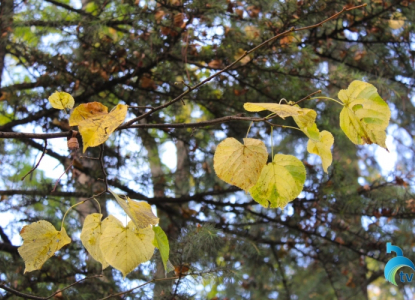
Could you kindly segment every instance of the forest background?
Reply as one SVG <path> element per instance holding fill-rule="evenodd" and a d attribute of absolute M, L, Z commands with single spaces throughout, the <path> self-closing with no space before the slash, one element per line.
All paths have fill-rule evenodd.
<path fill-rule="evenodd" d="M 179 0 L 157 1 L 73 1 L 59 0 L 31 1 L 3 0 L 0 5 L 0 196 L 0 294 L 3 299 L 99 299 L 120 293 L 118 299 L 408 299 L 415 293 L 411 283 L 392 285 L 383 278 L 383 266 L 393 255 L 386 255 L 386 243 L 391 242 L 403 249 L 405 256 L 413 260 L 415 204 L 413 192 L 415 87 L 415 0 L 385 1 L 189 1 Z M 279 103 L 282 99 L 301 102 L 301 106 L 317 110 L 317 127 L 330 131 L 334 135 L 333 165 L 324 173 L 319 156 L 307 153 L 307 138 L 301 131 L 279 127 L 272 129 L 269 124 L 258 120 L 251 125 L 249 137 L 264 140 L 269 153 L 293 154 L 306 165 L 307 177 L 303 192 L 283 209 L 267 209 L 254 202 L 249 194 L 220 180 L 215 174 L 213 156 L 217 145 L 227 137 L 245 138 L 252 119 L 265 117 L 266 113 L 251 114 L 242 108 L 245 102 Z M 73 241 L 44 264 L 41 270 L 24 274 L 24 263 L 16 250 L 23 243 L 19 233 L 23 226 L 43 218 L 59 228 L 63 216 L 70 206 L 96 195 L 104 215 L 115 214 L 125 223 L 126 217 L 111 194 L 104 192 L 107 186 L 119 194 L 150 203 L 170 241 L 170 260 L 176 270 L 166 276 L 158 251 L 150 261 L 142 264 L 124 279 L 120 272 L 110 267 L 101 272 L 101 265 L 92 259 L 80 242 L 80 233 L 86 216 L 99 210 L 94 201 L 86 201 L 67 214 L 64 227 Z M 389 152 L 376 145 L 355 146 L 339 128 L 339 106 L 333 102 L 304 98 L 311 94 L 336 98 L 340 89 L 346 89 L 354 79 L 372 83 L 392 110 L 387 140 Z M 114 132 L 104 146 L 89 148 L 86 153 L 68 151 L 66 136 L 70 130 L 67 112 L 52 108 L 47 98 L 56 91 L 65 91 L 74 97 L 76 105 L 96 101 L 112 108 L 121 103 L 130 106 L 126 121 L 145 115 L 127 128 Z M 318 24 L 332 16 L 336 17 L 316 27 L 284 34 L 225 69 L 247 51 L 267 40 L 290 29 Z M 294 121 L 275 118 L 271 121 L 277 125 L 295 126 Z M 189 91 L 184 97 L 163 109 L 153 110 Z M 196 88 L 192 87 L 222 70 L 220 74 Z M 41 133 L 55 133 L 54 138 L 34 136 Z M 367 4 L 349 11 L 344 10 Z"/>

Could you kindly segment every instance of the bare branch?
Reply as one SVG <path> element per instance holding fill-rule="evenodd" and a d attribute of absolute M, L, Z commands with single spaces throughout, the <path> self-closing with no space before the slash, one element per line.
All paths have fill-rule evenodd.
<path fill-rule="evenodd" d="M 174 280 L 180 278 L 178 277 L 168 277 L 170 278 L 166 278 L 154 279 L 144 283 L 129 290 L 122 292 L 110 295 L 106 297 L 100 299 L 98 300 L 103 300 L 118 296 L 129 293 L 135 290 L 136 289 L 140 288 L 149 284 L 157 281 L 161 281 Z"/>
<path fill-rule="evenodd" d="M 21 180 L 23 181 L 27 176 L 33 172 L 34 172 L 34 171 L 39 165 L 47 150 L 47 139 L 44 140 L 45 145 L 44 143 L 44 148 L 41 156 L 39 160 L 35 166 L 25 175 L 23 176 Z"/>
<path fill-rule="evenodd" d="M 306 100 L 310 98 L 314 95 L 322 92 L 320 91 L 322 90 L 318 90 L 318 91 L 312 93 L 301 99 L 294 103 L 295 104 L 301 103 L 301 102 Z"/>
<path fill-rule="evenodd" d="M 41 139 L 49 139 L 67 137 L 70 135 L 70 132 L 66 132 L 48 133 L 31 133 L 11 132 L 1 132 L 0 130 L 0 138 L 13 138 L 24 139 L 28 138 Z"/>
<path fill-rule="evenodd" d="M 104 177 L 105 188 L 105 192 L 108 192 L 108 183 L 107 174 L 105 170 L 104 161 L 104 144 L 102 144 L 101 147 L 101 149 L 98 160 L 99 160 L 101 169 Z"/>
<path fill-rule="evenodd" d="M 18 195 L 39 196 L 46 196 L 47 192 L 43 190 L 39 189 L 35 190 L 0 190 L 0 195 L 11 196 Z M 55 191 L 52 195 L 52 196 L 63 197 L 72 197 L 79 198 L 88 197 L 89 195 L 85 193 L 81 192 L 71 192 Z"/>
<path fill-rule="evenodd" d="M 43 300 L 47 299 L 43 297 L 33 296 L 35 295 L 25 294 L 20 292 L 5 285 L 5 283 L 1 282 L 0 283 L 0 288 L 17 296 L 21 297 L 25 299 Z"/>
<path fill-rule="evenodd" d="M 71 163 L 67 168 L 61 175 L 56 182 L 54 187 L 51 192 L 52 193 L 54 193 L 60 180 L 64 174 L 66 174 L 72 166 L 73 166 L 74 162 L 75 159 L 73 159 Z"/>
<path fill-rule="evenodd" d="M 303 27 L 296 29 L 293 27 L 283 32 L 278 34 L 246 52 L 232 63 L 223 69 L 210 76 L 204 80 L 192 87 L 189 87 L 187 91 L 184 92 L 180 95 L 174 99 L 164 104 L 159 106 L 148 112 L 141 115 L 125 123 L 122 127 L 127 127 L 140 120 L 150 115 L 154 112 L 165 108 L 171 105 L 180 100 L 188 94 L 211 80 L 226 71 L 230 69 L 234 66 L 240 61 L 251 53 L 261 48 L 266 45 L 268 45 L 276 40 L 281 37 L 286 35 L 290 33 L 299 31 L 306 30 L 318 27 L 331 20 L 336 18 L 344 12 L 364 7 L 368 4 L 361 5 L 349 8 L 344 8 L 339 12 L 319 23 L 305 27 Z"/>
<path fill-rule="evenodd" d="M 60 292 L 62 292 L 71 287 L 79 283 L 89 279 L 103 277 L 103 276 L 101 273 L 100 275 L 96 275 L 88 277 L 86 277 L 77 281 L 62 289 L 57 291 L 51 295 L 43 299 L 45 299 L 46 300 L 51 298 L 58 294 Z"/>
<path fill-rule="evenodd" d="M 20 292 L 7 286 L 6 286 L 4 282 L 0 282 L 0 288 L 5 290 L 17 296 L 27 299 L 42 300 L 46 300 L 50 299 L 59 293 L 83 281 L 94 278 L 102 277 L 104 275 L 96 275 L 94 276 L 86 277 L 75 282 L 69 285 L 64 288 L 57 291 L 51 295 L 47 297 L 40 297 Z"/>

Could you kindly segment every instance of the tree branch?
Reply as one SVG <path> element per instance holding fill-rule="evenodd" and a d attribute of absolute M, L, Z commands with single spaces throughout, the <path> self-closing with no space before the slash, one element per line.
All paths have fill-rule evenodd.
<path fill-rule="evenodd" d="M 41 156 L 39 160 L 35 166 L 25 175 L 23 176 L 21 180 L 23 181 L 26 177 L 34 171 L 39 165 L 47 150 L 47 139 L 44 140 L 45 145 L 44 143 L 44 148 Z"/>
<path fill-rule="evenodd" d="M 367 6 L 367 3 L 361 5 L 349 8 L 344 7 L 341 11 L 326 19 L 321 22 L 314 25 L 303 27 L 296 29 L 293 27 L 283 32 L 278 34 L 271 38 L 263 42 L 257 46 L 246 52 L 232 63 L 223 69 L 210 76 L 204 80 L 192 87 L 189 87 L 187 91 L 184 92 L 180 95 L 174 99 L 147 112 L 125 123 L 124 126 L 127 127 L 140 120 L 150 115 L 154 112 L 161 110 L 175 103 L 180 100 L 188 94 L 211 80 L 226 71 L 230 69 L 234 66 L 240 61 L 251 53 L 261 48 L 266 45 L 268 45 L 276 40 L 281 37 L 286 35 L 290 33 L 299 31 L 306 30 L 318 27 L 331 20 L 336 18 L 344 12 L 360 8 Z"/>
<path fill-rule="evenodd" d="M 13 294 L 26 299 L 42 300 L 46 300 L 50 299 L 59 293 L 83 281 L 94 278 L 102 277 L 103 275 L 99 274 L 101 275 L 97 275 L 83 278 L 69 285 L 62 289 L 58 290 L 54 293 L 51 295 L 47 297 L 40 297 L 28 294 L 25 294 L 16 290 L 6 286 L 4 282 L 0 282 L 0 288 L 5 290 Z"/>

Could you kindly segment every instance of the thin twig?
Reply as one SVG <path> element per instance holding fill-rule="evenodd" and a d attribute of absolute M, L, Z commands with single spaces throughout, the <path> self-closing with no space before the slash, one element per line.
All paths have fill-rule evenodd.
<path fill-rule="evenodd" d="M 286 291 L 286 299 L 291 299 L 291 293 L 287 281 L 283 267 L 278 256 L 278 254 L 275 249 L 275 247 L 271 247 L 271 251 L 278 265 L 278 268 L 281 275 L 283 284 Z"/>
<path fill-rule="evenodd" d="M 49 139 L 67 137 L 69 136 L 70 132 L 47 133 L 31 133 L 11 132 L 1 132 L 0 130 L 0 138 L 14 138 L 23 139 L 27 138 L 44 139 Z"/>
<path fill-rule="evenodd" d="M 172 280 L 179 279 L 179 277 L 171 277 L 167 278 L 153 279 L 140 285 L 133 288 L 129 290 L 122 292 L 110 295 L 106 297 L 100 299 L 98 300 L 103 300 L 108 299 L 112 297 L 118 296 L 129 293 L 135 290 L 136 289 L 140 288 L 149 284 L 157 281 L 161 281 Z"/>
<path fill-rule="evenodd" d="M 39 297 L 28 294 L 25 294 L 18 291 L 7 286 L 2 282 L 0 284 L 0 289 L 2 289 L 15 295 L 26 299 L 42 300 L 46 300 L 45 299 L 44 297 Z"/>
<path fill-rule="evenodd" d="M 173 280 L 183 278 L 187 276 L 201 276 L 205 274 L 214 273 L 225 270 L 221 268 L 218 269 L 212 269 L 208 271 L 202 272 L 196 272 L 185 274 L 180 274 L 180 276 L 171 277 L 167 278 L 163 278 L 153 279 L 140 285 L 126 291 L 110 295 L 106 297 L 99 299 L 100 300 L 104 300 L 108 299 L 112 297 L 118 296 L 129 293 L 137 289 L 154 282 L 161 281 Z"/>
<path fill-rule="evenodd" d="M 246 52 L 232 63 L 223 69 L 210 76 L 187 90 L 174 99 L 168 102 L 153 109 L 153 110 L 143 114 L 127 122 L 123 125 L 118 127 L 118 129 L 122 129 L 128 127 L 134 123 L 148 116 L 154 112 L 158 111 L 167 107 L 171 105 L 180 100 L 192 91 L 198 88 L 211 80 L 226 71 L 230 69 L 234 66 L 240 61 L 247 56 L 253 52 L 273 42 L 279 38 L 293 32 L 301 31 L 310 29 L 318 27 L 331 20 L 334 19 L 344 12 L 360 8 L 367 6 L 367 4 L 363 4 L 361 5 L 349 8 L 344 7 L 341 11 L 326 19 L 319 23 L 312 25 L 295 29 L 294 27 L 291 28 L 283 32 L 278 34 Z"/>
<path fill-rule="evenodd" d="M 182 47 L 182 56 L 184 59 L 184 65 L 186 72 L 189 83 L 191 84 L 191 80 L 189 72 L 187 66 L 187 52 L 189 44 L 189 34 L 187 31 L 186 36 L 186 45 L 183 49 Z"/>
<path fill-rule="evenodd" d="M 96 160 L 101 160 L 98 158 L 87 156 L 79 156 L 79 158 L 85 159 L 83 158 L 87 159 Z"/>
<path fill-rule="evenodd" d="M 229 122 L 238 121 L 242 121 L 257 122 L 266 121 L 273 118 L 277 117 L 277 115 L 272 116 L 267 118 L 247 117 L 243 117 L 242 114 L 237 114 L 237 115 L 218 118 L 207 121 L 198 122 L 190 123 L 176 123 L 154 124 L 136 124 L 128 126 L 123 125 L 117 128 L 116 131 L 127 129 L 136 128 L 197 128 L 204 127 L 217 124 L 221 124 Z M 56 138 L 55 133 L 51 134 L 39 134 L 39 137 L 34 134 L 28 133 L 28 136 L 25 137 L 26 133 L 18 133 L 20 134 L 19 138 L 23 137 L 26 138 Z M 315 92 L 296 102 L 296 104 L 301 102 L 321 91 L 320 90 Z M 64 132 L 58 137 L 67 137 L 70 132 Z M 94 160 L 99 160 L 99 158 L 95 158 L 87 156 L 81 156 L 81 158 L 93 159 Z M 18 136 L 2 136 L 5 138 L 14 138 Z M 0 131 L 0 138 L 2 137 Z"/>
<path fill-rule="evenodd" d="M 47 139 L 45 139 L 44 142 L 45 143 L 43 151 L 41 156 L 39 160 L 35 166 L 25 175 L 23 176 L 21 180 L 22 180 L 22 181 L 38 167 L 40 163 L 47 151 Z"/>
<path fill-rule="evenodd" d="M 154 109 L 154 107 L 148 106 L 128 106 L 128 108 L 139 109 Z"/>
<path fill-rule="evenodd" d="M 103 277 L 103 276 L 101 273 L 100 275 L 96 275 L 88 277 L 86 277 L 75 282 L 69 285 L 62 289 L 57 291 L 51 295 L 43 299 L 49 299 L 53 297 L 59 293 L 60 292 L 62 292 L 71 287 L 81 282 L 89 279 Z"/>
<path fill-rule="evenodd" d="M 17 296 L 27 299 L 42 300 L 46 300 L 50 299 L 56 295 L 60 292 L 62 292 L 71 287 L 83 281 L 94 278 L 102 277 L 104 275 L 100 274 L 102 275 L 97 275 L 83 278 L 69 285 L 62 289 L 58 290 L 54 293 L 51 295 L 47 297 L 40 297 L 28 294 L 25 294 L 9 287 L 7 286 L 2 282 L 0 284 L 0 288 L 5 290 Z"/>
<path fill-rule="evenodd" d="M 105 170 L 104 163 L 103 158 L 104 160 L 104 144 L 101 145 L 101 150 L 99 156 L 100 165 L 102 172 L 104 176 L 105 190 L 105 192 L 108 192 L 108 183 L 107 174 Z"/>
<path fill-rule="evenodd" d="M 130 107 L 133 108 L 146 108 L 151 110 L 133 119 L 118 127 L 116 130 L 119 130 L 133 128 L 188 128 L 208 126 L 209 125 L 234 121 L 252 121 L 257 122 L 265 120 L 260 118 L 225 117 L 197 123 L 159 124 L 139 124 L 131 125 L 134 123 L 148 116 L 153 113 L 169 106 L 180 100 L 192 91 L 198 88 L 224 72 L 230 69 L 247 56 L 253 52 L 264 46 L 289 33 L 306 30 L 318 27 L 329 21 L 334 19 L 344 12 L 364 7 L 367 5 L 364 4 L 349 8 L 344 8 L 339 12 L 317 24 L 299 28 L 296 29 L 293 27 L 265 41 L 259 45 L 246 52 L 232 63 L 223 69 L 210 76 L 201 82 L 191 87 L 174 99 L 164 104 L 157 107 L 150 107 L 144 106 Z M 44 139 L 66 137 L 71 133 L 69 132 L 53 133 L 41 133 L 43 134 L 30 133 L 0 132 L 0 138 L 37 138 Z M 309 96 L 296 102 L 299 103 L 309 97 Z"/>
<path fill-rule="evenodd" d="M 294 103 L 293 105 L 300 103 L 310 98 L 316 94 L 320 93 L 323 91 L 319 90 L 315 92 L 314 92 L 303 98 Z"/>
<path fill-rule="evenodd" d="M 71 163 L 67 168 L 61 175 L 56 182 L 54 187 L 52 191 L 51 191 L 52 193 L 55 192 L 56 189 L 59 182 L 63 175 L 67 173 L 72 166 L 73 166 L 75 158 L 74 158 Z"/>

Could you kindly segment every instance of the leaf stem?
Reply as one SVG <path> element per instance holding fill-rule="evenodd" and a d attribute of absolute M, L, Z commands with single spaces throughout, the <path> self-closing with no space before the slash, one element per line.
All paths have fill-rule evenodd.
<path fill-rule="evenodd" d="M 250 131 L 250 129 L 253 123 L 253 121 L 252 121 L 249 126 L 248 130 L 247 131 L 246 138 L 247 138 Z"/>
<path fill-rule="evenodd" d="M 341 102 L 335 99 L 328 97 L 321 96 L 319 97 L 314 97 L 310 98 L 310 100 L 313 99 L 325 99 L 333 101 L 341 105 L 342 106 L 343 106 L 345 105 Z"/>
<path fill-rule="evenodd" d="M 299 130 L 299 131 L 303 132 L 300 128 L 289 126 L 282 125 L 281 127 L 283 128 L 287 128 Z"/>
<path fill-rule="evenodd" d="M 99 214 L 101 214 L 101 207 L 99 201 L 95 198 L 93 198 L 96 202 L 98 204 Z"/>
<path fill-rule="evenodd" d="M 66 218 L 66 216 L 71 209 L 79 205 L 84 203 L 90 199 L 85 199 L 87 200 L 84 200 L 73 205 L 66 211 L 63 217 L 61 225 L 61 229 L 59 230 L 62 230 L 65 218 Z"/>
<path fill-rule="evenodd" d="M 271 145 L 272 159 L 272 163 L 274 160 L 274 152 L 273 137 L 273 126 L 271 126 Z"/>

